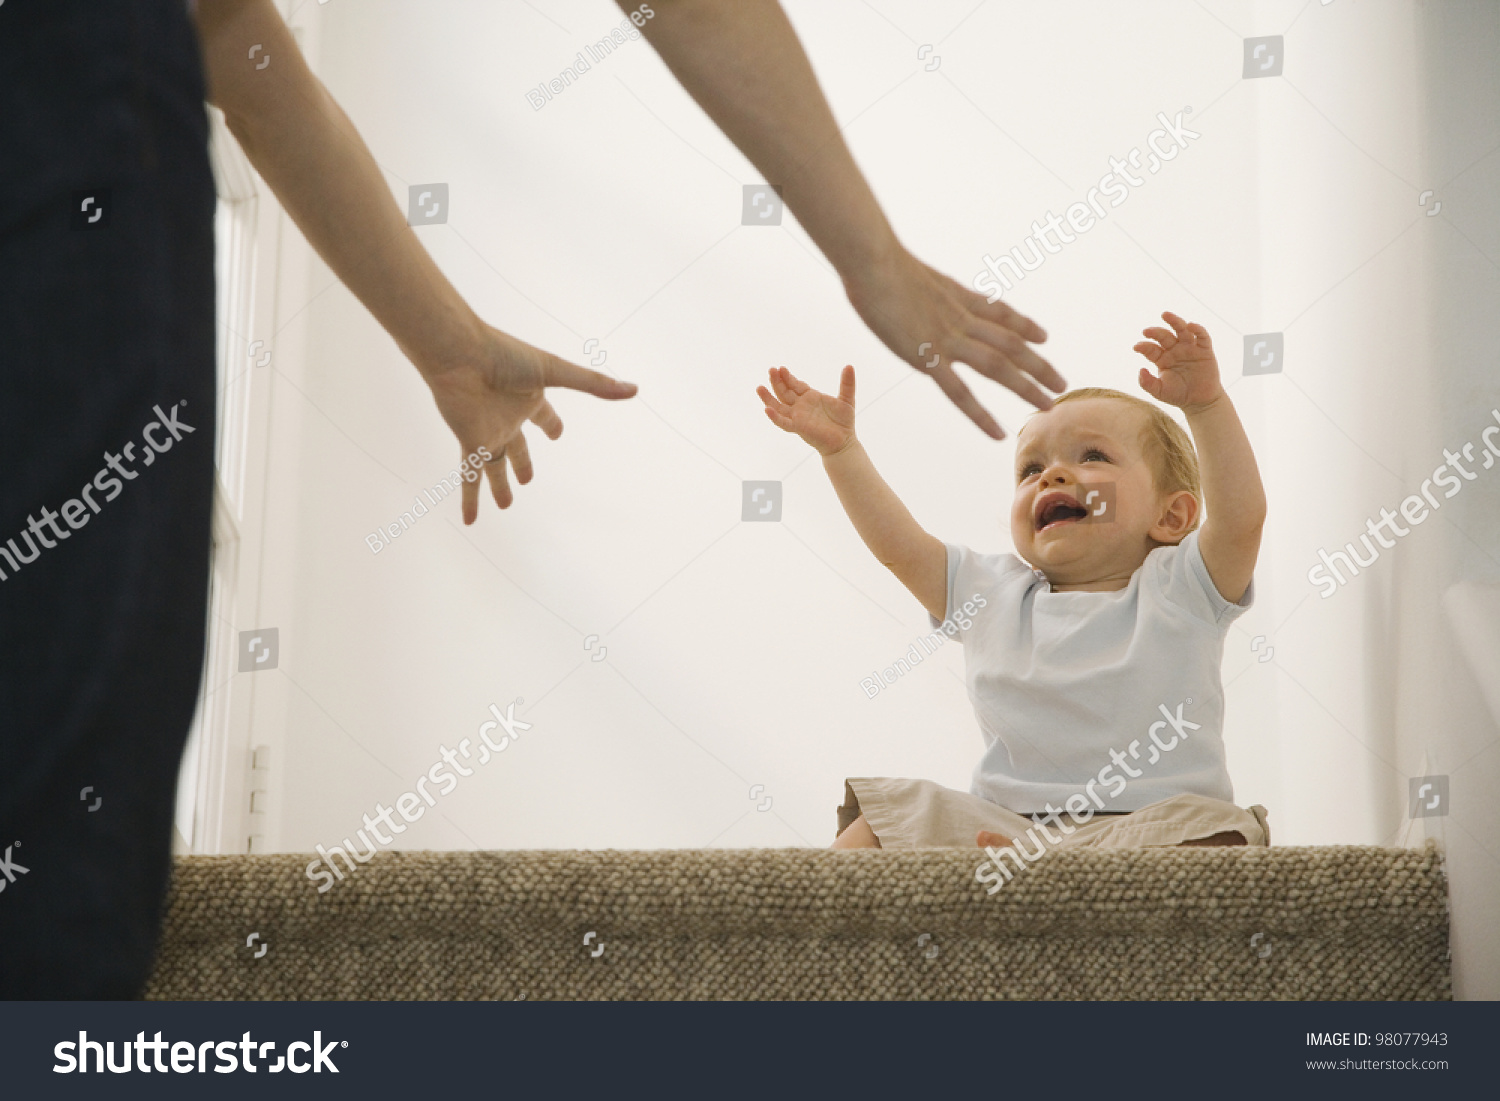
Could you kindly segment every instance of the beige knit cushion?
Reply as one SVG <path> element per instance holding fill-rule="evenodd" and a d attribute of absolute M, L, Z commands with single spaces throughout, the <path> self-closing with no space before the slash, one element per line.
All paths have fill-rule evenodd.
<path fill-rule="evenodd" d="M 173 999 L 1449 999 L 1451 995 L 1445 879 L 1439 854 L 1430 841 L 1425 851 L 1367 847 L 1084 850 L 1052 853 L 992 896 L 973 878 L 981 853 L 955 849 L 905 852 L 789 850 L 382 852 L 323 895 L 304 875 L 308 855 L 179 857 L 158 962 L 147 997 Z"/>

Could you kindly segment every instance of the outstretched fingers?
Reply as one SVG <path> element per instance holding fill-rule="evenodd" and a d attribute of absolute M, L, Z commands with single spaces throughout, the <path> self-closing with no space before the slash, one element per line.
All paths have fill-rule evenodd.
<path fill-rule="evenodd" d="M 853 406 L 855 402 L 855 372 L 852 365 L 846 365 L 841 372 L 839 392 L 839 400 Z"/>
<path fill-rule="evenodd" d="M 795 376 L 783 366 L 771 369 L 770 375 L 773 387 L 779 400 L 788 405 L 794 405 L 797 399 L 808 392 L 810 388 L 808 384 Z"/>
<path fill-rule="evenodd" d="M 599 372 L 573 364 L 556 356 L 548 355 L 544 361 L 544 386 L 560 386 L 588 393 L 605 400 L 618 400 L 631 397 L 638 391 L 635 384 L 614 379 Z"/>
<path fill-rule="evenodd" d="M 1197 344 L 1211 348 L 1211 339 L 1206 329 L 1201 324 L 1188 322 L 1180 316 L 1170 311 L 1164 311 L 1161 316 L 1172 328 L 1171 339 L 1164 342 L 1164 346 L 1169 347 L 1178 340 Z M 1159 334 L 1166 334 L 1166 330 L 1158 328 L 1145 330 L 1145 334 L 1161 341 Z"/>
<path fill-rule="evenodd" d="M 780 427 L 786 427 L 789 423 L 789 408 L 768 391 L 765 386 L 758 386 L 756 392 L 763 402 L 767 415 Z"/>
<path fill-rule="evenodd" d="M 516 476 L 517 484 L 526 485 L 532 480 L 534 473 L 528 445 L 523 434 L 519 429 L 506 447 L 505 451 Z"/>
<path fill-rule="evenodd" d="M 771 394 L 764 385 L 757 388 L 757 393 L 762 396 L 762 399 L 782 412 L 792 403 L 793 397 L 789 389 L 780 376 L 784 368 L 773 367 L 768 369 L 768 381 L 775 394 Z"/>
<path fill-rule="evenodd" d="M 1003 351 L 989 344 L 970 339 L 958 345 L 954 359 L 967 364 L 983 375 L 1005 386 L 1018 396 L 1042 411 L 1050 410 L 1055 403 L 1053 398 L 1045 392 L 1029 374 L 1018 368 L 1013 360 Z"/>
<path fill-rule="evenodd" d="M 1168 365 L 1183 361 L 1195 361 L 1212 354 L 1212 341 L 1206 329 L 1200 324 L 1187 322 L 1179 316 L 1169 311 L 1164 311 L 1162 317 L 1172 326 L 1171 330 L 1157 326 L 1142 329 L 1142 334 L 1156 343 L 1140 342 L 1133 346 L 1134 350 L 1144 355 L 1154 363 L 1159 362 L 1164 354 L 1176 352 L 1168 361 Z"/>
<path fill-rule="evenodd" d="M 773 409 L 768 406 L 764 411 L 773 424 L 779 428 L 790 433 L 795 433 L 796 429 L 793 423 L 788 416 Z"/>
<path fill-rule="evenodd" d="M 773 424 L 784 431 L 795 432 L 794 423 L 791 416 L 796 397 L 788 383 L 795 381 L 784 367 L 773 367 L 768 370 L 769 381 L 776 391 L 774 395 L 764 386 L 758 386 L 756 392 L 763 402 L 766 414 Z"/>
<path fill-rule="evenodd" d="M 1003 440 L 1007 435 L 990 413 L 981 405 L 967 386 L 955 373 L 950 363 L 942 363 L 930 371 L 930 375 L 952 402 L 956 405 L 987 435 L 996 440 Z"/>
<path fill-rule="evenodd" d="M 1066 379 L 1027 343 L 1030 331 L 1016 327 L 1023 318 L 1012 310 L 1010 322 L 1000 321 L 990 314 L 982 316 L 968 327 L 965 334 L 970 342 L 990 349 L 1012 369 L 1009 379 L 1000 377 L 974 363 L 960 351 L 956 358 L 973 366 L 1001 384 L 1014 389 L 1012 379 L 1020 379 L 1022 372 L 1048 389 L 1059 393 L 1067 388 Z M 1040 393 L 1036 386 L 1031 386 L 1026 394 L 1017 388 L 1018 395 L 1032 404 L 1037 404 L 1032 392 Z M 1044 403 L 1038 407 L 1044 410 L 1050 408 L 1051 400 L 1044 396 Z"/>
<path fill-rule="evenodd" d="M 484 470 L 489 480 L 493 499 L 500 509 L 506 509 L 513 503 L 514 497 L 506 473 L 506 455 L 515 445 L 513 440 L 521 438 L 518 430 L 516 437 L 487 463 Z M 476 505 L 477 503 L 477 483 L 475 483 Z M 466 494 L 469 489 L 466 482 Z"/>
<path fill-rule="evenodd" d="M 1003 301 L 998 300 L 992 303 L 985 297 L 966 288 L 962 288 L 968 294 L 972 311 L 979 316 L 994 322 L 1014 332 L 1026 340 L 1037 343 L 1046 341 L 1047 333 L 1037 322 L 1016 310 Z"/>
<path fill-rule="evenodd" d="M 1206 347 L 1211 347 L 1211 339 L 1207 331 L 1201 324 L 1188 322 L 1178 315 L 1169 311 L 1164 311 L 1162 316 L 1172 327 L 1177 337 L 1192 342 L 1197 342 Z"/>
<path fill-rule="evenodd" d="M 529 419 L 540 428 L 549 439 L 556 440 L 563 432 L 563 422 L 550 403 L 544 398 L 541 404 Z"/>
<path fill-rule="evenodd" d="M 534 473 L 528 446 L 519 428 L 510 442 L 476 471 L 473 480 L 462 478 L 461 493 L 461 509 L 463 524 L 470 525 L 477 521 L 481 486 L 487 474 L 495 501 L 503 510 L 514 501 L 505 473 L 506 457 L 508 453 L 520 484 L 525 484 L 532 480 Z M 462 464 L 460 469 L 467 472 L 474 468 Z M 469 451 L 472 455 L 477 448 Z"/>
<path fill-rule="evenodd" d="M 462 522 L 466 525 L 471 525 L 476 521 L 478 514 L 479 490 L 479 477 L 472 481 L 464 479 L 461 486 L 461 508 Z M 473 454 L 472 450 L 467 453 Z"/>

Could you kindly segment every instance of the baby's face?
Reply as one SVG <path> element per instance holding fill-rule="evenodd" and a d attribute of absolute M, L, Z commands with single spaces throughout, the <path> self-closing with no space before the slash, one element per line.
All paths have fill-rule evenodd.
<path fill-rule="evenodd" d="M 1017 554 L 1047 575 L 1054 586 L 1097 586 L 1104 590 L 1122 588 L 1156 545 L 1181 539 L 1184 510 L 1189 523 L 1196 510 L 1189 494 L 1158 494 L 1142 443 L 1144 414 L 1122 401 L 1105 397 L 1066 402 L 1030 418 L 1018 437 L 1016 464 L 1017 488 L 1011 514 L 1012 535 Z"/>

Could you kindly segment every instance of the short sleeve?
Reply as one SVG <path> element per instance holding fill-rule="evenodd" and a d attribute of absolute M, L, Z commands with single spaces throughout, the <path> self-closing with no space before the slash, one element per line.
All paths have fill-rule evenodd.
<path fill-rule="evenodd" d="M 961 560 L 964 556 L 965 548 L 950 544 L 945 544 L 946 558 L 946 573 L 945 619 L 952 616 L 953 600 Z M 935 630 L 941 628 L 943 622 L 928 613 L 929 625 Z"/>
<path fill-rule="evenodd" d="M 951 638 L 963 642 L 966 622 L 971 627 L 983 608 L 997 609 L 1003 601 L 1002 593 L 1012 593 L 1017 574 L 1032 575 L 1029 567 L 1013 554 L 977 554 L 967 547 L 945 543 L 947 558 L 947 588 L 944 620 L 940 621 L 929 613 L 927 622 L 935 630 L 941 630 Z"/>
<path fill-rule="evenodd" d="M 1254 593 L 1253 578 L 1238 604 L 1226 600 L 1218 590 L 1210 575 L 1199 546 L 1200 529 L 1190 533 L 1177 546 L 1156 549 L 1150 556 L 1154 566 L 1154 577 L 1163 597 L 1198 618 L 1216 625 L 1226 625 L 1241 615 L 1253 605 Z"/>

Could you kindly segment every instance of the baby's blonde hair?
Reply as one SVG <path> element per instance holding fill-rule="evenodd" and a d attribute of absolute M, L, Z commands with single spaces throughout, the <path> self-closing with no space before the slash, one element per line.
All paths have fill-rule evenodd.
<path fill-rule="evenodd" d="M 1160 493 L 1173 493 L 1186 490 L 1199 502 L 1200 508 L 1187 531 L 1196 530 L 1201 520 L 1203 499 L 1199 463 L 1190 438 L 1183 428 L 1156 405 L 1121 391 L 1100 387 L 1086 387 L 1068 391 L 1054 399 L 1055 404 L 1093 398 L 1109 398 L 1123 401 L 1145 412 L 1145 423 L 1141 438 L 1142 447 L 1152 468 L 1154 488 Z"/>

